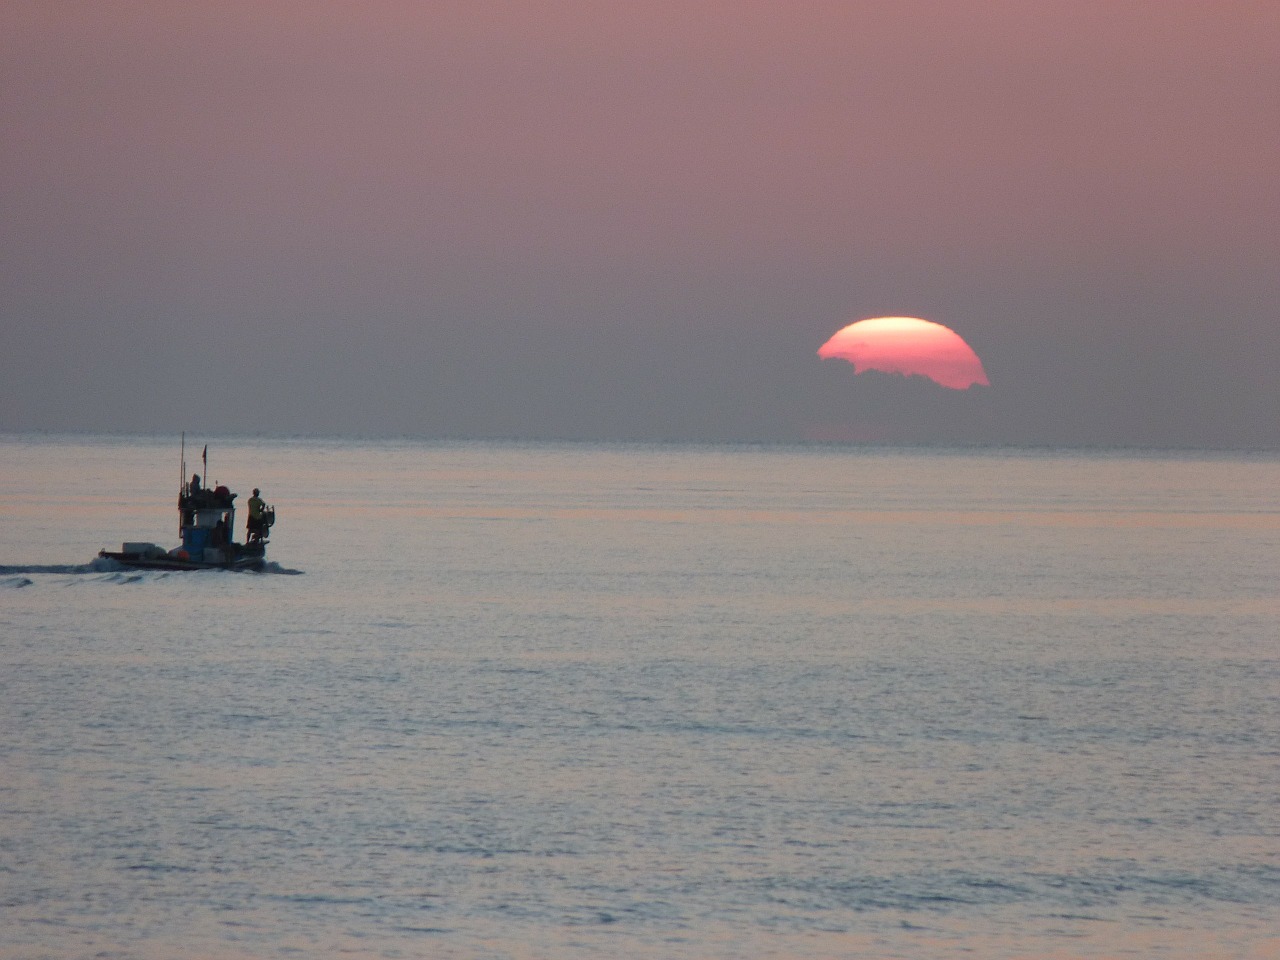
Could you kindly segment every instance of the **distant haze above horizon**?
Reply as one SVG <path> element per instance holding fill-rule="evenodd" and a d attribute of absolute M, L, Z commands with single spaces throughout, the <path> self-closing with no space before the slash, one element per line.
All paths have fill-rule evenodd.
<path fill-rule="evenodd" d="M 772 440 L 813 439 L 1280 448 L 1280 4 L 1229 0 L 958 0 L 871 2 L 404 2 L 47 3 L 19 0 L 0 7 L 0 430 L 340 434 L 569 439 Z M 959 391 L 816 357 L 818 347 L 853 320 L 903 314 L 947 325 L 977 352 L 992 384 Z"/>

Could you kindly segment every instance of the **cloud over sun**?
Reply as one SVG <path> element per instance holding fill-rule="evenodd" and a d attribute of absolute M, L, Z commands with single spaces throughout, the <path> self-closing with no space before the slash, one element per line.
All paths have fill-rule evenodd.
<path fill-rule="evenodd" d="M 881 317 L 859 321 L 845 326 L 820 347 L 818 354 L 821 359 L 843 359 L 854 365 L 856 374 L 871 370 L 908 376 L 921 375 L 949 389 L 962 390 L 974 385 L 991 386 L 979 356 L 960 336 L 942 324 L 911 317 Z"/>

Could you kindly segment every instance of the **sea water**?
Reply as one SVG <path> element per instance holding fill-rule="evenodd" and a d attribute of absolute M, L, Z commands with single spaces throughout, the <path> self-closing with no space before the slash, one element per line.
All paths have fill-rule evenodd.
<path fill-rule="evenodd" d="M 0 958 L 589 958 L 1276 957 L 1280 948 L 1280 461 L 1270 456 L 1109 452 L 510 444 L 211 439 L 206 480 L 248 495 L 255 485 L 278 510 L 267 573 L 138 573 L 93 558 L 129 539 L 177 544 L 177 438 L 0 437 Z M 207 471 L 190 443 L 185 473 Z"/>

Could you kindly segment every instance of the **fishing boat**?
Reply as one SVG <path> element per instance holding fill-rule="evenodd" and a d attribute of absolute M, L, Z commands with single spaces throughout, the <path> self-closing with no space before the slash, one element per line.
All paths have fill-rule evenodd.
<path fill-rule="evenodd" d="M 134 568 L 175 571 L 219 569 L 224 570 L 259 570 L 265 565 L 269 531 L 275 520 L 275 508 L 256 501 L 260 506 L 257 517 L 250 516 L 245 543 L 238 543 L 233 540 L 236 495 L 222 484 L 209 488 L 202 484 L 199 474 L 186 479 L 185 440 L 183 436 L 178 504 L 180 545 L 168 550 L 149 542 L 125 541 L 120 551 L 101 550 L 98 556 Z M 208 477 L 208 445 L 203 451 L 204 475 Z"/>

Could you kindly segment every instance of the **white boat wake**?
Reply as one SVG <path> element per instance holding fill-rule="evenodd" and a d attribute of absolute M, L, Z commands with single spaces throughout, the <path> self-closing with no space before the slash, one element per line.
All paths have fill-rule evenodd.
<path fill-rule="evenodd" d="M 137 573 L 128 567 L 111 558 L 98 557 L 87 563 L 68 564 L 0 565 L 0 589 L 28 587 L 36 583 L 30 577 L 43 575 L 72 576 L 98 574 Z M 226 571 L 203 571 L 214 572 L 254 573 L 268 575 L 303 575 L 305 571 L 285 567 L 277 562 L 269 561 L 258 570 Z M 113 582 L 137 582 L 143 578 L 133 575 L 126 577 L 109 577 L 104 579 Z M 161 579 L 161 577 L 150 577 L 147 579 Z"/>

